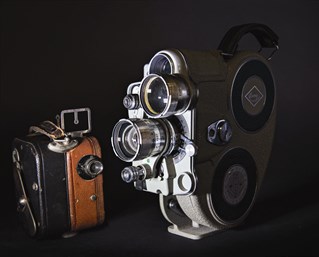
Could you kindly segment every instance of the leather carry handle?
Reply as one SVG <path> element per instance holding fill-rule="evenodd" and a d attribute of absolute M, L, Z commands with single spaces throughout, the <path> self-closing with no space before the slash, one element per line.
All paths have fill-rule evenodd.
<path fill-rule="evenodd" d="M 223 55 L 228 56 L 233 56 L 238 48 L 238 44 L 242 37 L 250 32 L 257 39 L 260 44 L 261 48 L 276 48 L 267 59 L 270 60 L 273 55 L 275 51 L 279 49 L 278 42 L 279 38 L 277 34 L 267 26 L 263 24 L 255 23 L 248 23 L 250 24 L 245 24 L 237 26 L 232 27 L 225 35 L 219 45 L 218 49 L 221 50 Z"/>
<path fill-rule="evenodd" d="M 64 137 L 65 137 L 65 133 L 64 133 L 63 129 L 62 129 L 50 121 L 43 121 L 37 126 L 31 126 L 29 129 L 29 133 L 34 133 L 32 132 L 39 133 L 45 135 L 54 140 L 57 139 Z"/>

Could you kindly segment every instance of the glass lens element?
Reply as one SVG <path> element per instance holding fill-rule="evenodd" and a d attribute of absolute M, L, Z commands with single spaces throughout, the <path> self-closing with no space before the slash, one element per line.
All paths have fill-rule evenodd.
<path fill-rule="evenodd" d="M 172 126 L 168 121 L 164 121 L 152 119 L 139 119 L 137 120 L 121 119 L 114 127 L 111 140 L 113 149 L 117 156 L 124 161 L 129 162 L 136 160 L 140 160 L 151 156 L 155 156 L 162 153 L 170 152 L 175 147 L 176 137 L 176 133 Z M 167 142 L 171 142 L 168 145 Z"/>
<path fill-rule="evenodd" d="M 166 56 L 159 54 L 153 58 L 150 64 L 150 74 L 156 74 L 160 75 L 165 74 L 170 74 L 172 73 L 172 69 L 171 64 Z"/>
<path fill-rule="evenodd" d="M 191 103 L 193 94 L 191 92 L 191 88 L 188 82 L 181 77 L 177 75 L 166 75 L 160 76 L 155 74 L 151 74 L 146 76 L 141 83 L 140 94 L 140 99 L 143 109 L 149 117 L 156 118 L 168 117 L 172 115 L 177 115 L 182 113 L 188 109 Z"/>
<path fill-rule="evenodd" d="M 162 113 L 165 109 L 168 102 L 168 92 L 165 84 L 163 80 L 159 78 L 155 78 L 151 83 L 147 84 L 144 93 L 144 97 L 145 103 L 147 107 L 150 112 L 156 115 Z"/>
<path fill-rule="evenodd" d="M 129 125 L 124 129 L 122 137 L 122 141 L 124 150 L 133 155 L 136 153 L 138 146 L 138 134 L 136 129 L 131 125 Z"/>

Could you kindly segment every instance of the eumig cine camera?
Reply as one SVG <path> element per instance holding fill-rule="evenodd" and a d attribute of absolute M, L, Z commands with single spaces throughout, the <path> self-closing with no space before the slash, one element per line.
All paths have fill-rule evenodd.
<path fill-rule="evenodd" d="M 122 160 L 133 164 L 123 169 L 121 175 L 125 182 L 133 182 L 136 189 L 159 194 L 160 205 L 163 215 L 172 225 L 167 229 L 172 233 L 193 239 L 199 239 L 216 231 L 239 225 L 247 215 L 253 204 L 265 173 L 268 160 L 270 156 L 275 125 L 275 83 L 269 64 L 269 60 L 278 48 L 278 36 L 267 26 L 260 24 L 244 24 L 230 29 L 223 38 L 218 49 L 209 51 L 165 50 L 158 52 L 144 68 L 144 77 L 142 81 L 129 85 L 123 103 L 128 110 L 129 119 L 121 119 L 114 127 L 111 141 L 114 152 Z M 237 51 L 238 43 L 246 33 L 251 33 L 258 41 L 262 48 L 274 48 L 267 59 L 257 51 Z"/>
<path fill-rule="evenodd" d="M 18 203 L 18 213 L 29 235 L 39 238 L 51 236 L 61 236 L 68 237 L 74 235 L 77 231 L 95 226 L 104 222 L 104 210 L 103 179 L 102 175 L 103 167 L 101 160 L 101 152 L 99 144 L 96 138 L 83 136 L 91 131 L 91 118 L 90 109 L 86 108 L 61 111 L 60 124 L 56 125 L 49 121 L 45 121 L 36 126 L 30 127 L 30 134 L 23 139 L 15 138 L 13 144 L 14 177 Z"/>

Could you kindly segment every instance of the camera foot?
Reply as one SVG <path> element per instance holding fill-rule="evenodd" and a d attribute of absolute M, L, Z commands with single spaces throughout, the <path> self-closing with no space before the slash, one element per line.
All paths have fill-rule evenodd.
<path fill-rule="evenodd" d="M 173 234 L 188 238 L 194 240 L 198 240 L 211 235 L 212 234 L 218 231 L 216 228 L 208 227 L 200 225 L 194 226 L 190 225 L 182 226 L 178 227 L 177 225 L 172 225 L 168 227 L 168 231 Z"/>
<path fill-rule="evenodd" d="M 73 237 L 77 235 L 77 232 L 67 232 L 63 234 L 62 237 L 63 238 L 65 239 Z"/>

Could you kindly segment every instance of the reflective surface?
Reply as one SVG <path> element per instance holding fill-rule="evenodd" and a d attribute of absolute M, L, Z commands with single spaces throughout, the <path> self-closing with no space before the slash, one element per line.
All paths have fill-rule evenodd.
<path fill-rule="evenodd" d="M 154 156 L 163 152 L 167 149 L 166 143 L 175 132 L 171 130 L 169 126 L 165 125 L 168 121 L 164 122 L 159 120 L 146 119 L 142 120 L 136 119 L 138 120 L 121 119 L 114 127 L 111 140 L 114 152 L 121 159 L 127 162 L 130 162 L 134 160 L 139 160 L 147 157 Z"/>
<path fill-rule="evenodd" d="M 149 83 L 147 83 L 143 92 L 144 92 L 143 96 L 144 102 L 147 108 L 151 113 L 156 115 L 162 113 L 165 109 L 168 103 L 168 91 L 164 81 L 160 78 L 156 78 Z"/>

